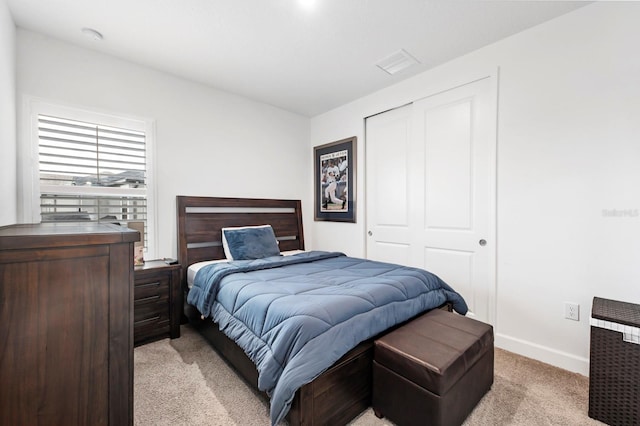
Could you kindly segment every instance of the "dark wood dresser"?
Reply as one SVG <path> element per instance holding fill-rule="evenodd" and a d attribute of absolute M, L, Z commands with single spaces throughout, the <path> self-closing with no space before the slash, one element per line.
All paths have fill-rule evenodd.
<path fill-rule="evenodd" d="M 0 227 L 0 369 L 2 380 L 0 387 L 0 425 L 132 425 L 133 416 L 133 243 L 139 239 L 139 232 L 113 225 L 91 224 L 31 224 Z"/>
<path fill-rule="evenodd" d="M 138 345 L 165 337 L 175 338 L 180 337 L 180 321 L 182 305 L 180 286 L 180 278 L 181 268 L 179 264 L 168 265 L 162 260 L 151 260 L 140 266 L 135 266 L 134 307 L 134 343 Z"/>

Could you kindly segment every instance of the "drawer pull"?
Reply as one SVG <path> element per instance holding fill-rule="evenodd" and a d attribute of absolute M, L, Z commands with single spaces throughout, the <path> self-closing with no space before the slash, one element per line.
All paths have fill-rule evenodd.
<path fill-rule="evenodd" d="M 156 316 L 154 317 L 138 321 L 137 320 L 134 324 L 135 326 L 145 324 L 145 323 L 158 321 L 160 318 L 160 316 Z"/>
<path fill-rule="evenodd" d="M 160 295 L 154 295 L 152 296 L 147 297 L 139 299 L 138 299 L 134 302 L 139 303 L 144 303 L 152 301 L 154 301 L 160 298 Z"/>
<path fill-rule="evenodd" d="M 160 286 L 160 281 L 156 281 L 154 282 L 146 283 L 138 285 L 136 285 L 137 288 L 141 288 L 152 287 Z"/>

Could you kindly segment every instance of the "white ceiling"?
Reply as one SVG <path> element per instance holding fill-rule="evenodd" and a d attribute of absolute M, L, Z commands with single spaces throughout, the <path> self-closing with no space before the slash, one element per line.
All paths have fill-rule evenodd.
<path fill-rule="evenodd" d="M 161 70 L 307 116 L 314 116 L 503 38 L 588 4 L 580 1 L 489 1 L 467 0 L 315 0 L 315 6 L 305 7 L 303 0 L 6 0 L 17 26 L 68 42 Z M 400 49 L 404 49 L 420 61 L 420 65 L 390 77 L 374 64 Z M 104 35 L 104 40 L 97 42 L 83 35 L 80 30 L 84 27 L 94 28 Z"/>

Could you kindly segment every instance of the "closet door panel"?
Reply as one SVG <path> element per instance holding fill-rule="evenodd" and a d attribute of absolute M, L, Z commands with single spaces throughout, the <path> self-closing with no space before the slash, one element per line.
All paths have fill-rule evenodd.
<path fill-rule="evenodd" d="M 366 137 L 367 225 L 368 230 L 367 247 L 367 255 L 369 259 L 404 264 L 410 263 L 410 193 L 410 176 L 406 173 L 411 167 L 411 107 L 406 107 L 368 118 L 366 124 Z"/>

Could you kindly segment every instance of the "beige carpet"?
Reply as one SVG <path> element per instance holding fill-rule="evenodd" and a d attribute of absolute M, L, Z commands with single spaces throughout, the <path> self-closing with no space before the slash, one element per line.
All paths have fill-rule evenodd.
<path fill-rule="evenodd" d="M 167 339 L 149 344 L 134 351 L 134 425 L 235 425 L 224 406 L 220 403 L 208 385 L 198 365 L 185 363 Z M 186 339 L 197 338 L 196 334 L 189 334 Z"/>
<path fill-rule="evenodd" d="M 268 403 L 262 396 L 251 389 L 217 354 L 206 341 L 188 326 L 182 326 L 182 338 L 172 340 L 166 339 L 135 348 L 135 398 L 134 405 L 136 426 L 157 425 L 207 425 L 232 426 L 269 425 Z M 588 378 L 498 349 L 495 350 L 495 381 L 491 390 L 481 401 L 464 424 L 470 426 L 483 425 L 599 425 L 603 424 L 588 417 Z M 389 421 L 376 418 L 370 408 L 350 423 L 355 426 L 393 425 Z"/>

